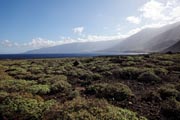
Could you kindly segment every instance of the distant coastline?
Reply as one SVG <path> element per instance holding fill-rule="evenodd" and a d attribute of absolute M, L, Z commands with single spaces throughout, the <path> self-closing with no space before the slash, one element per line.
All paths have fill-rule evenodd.
<path fill-rule="evenodd" d="M 76 53 L 60 54 L 0 54 L 0 59 L 34 59 L 49 58 L 65 58 L 80 57 L 89 57 L 104 56 L 109 56 L 124 55 L 134 55 L 149 54 L 147 53 L 142 53 L 128 52 L 116 53 L 110 52 L 112 53 Z"/>

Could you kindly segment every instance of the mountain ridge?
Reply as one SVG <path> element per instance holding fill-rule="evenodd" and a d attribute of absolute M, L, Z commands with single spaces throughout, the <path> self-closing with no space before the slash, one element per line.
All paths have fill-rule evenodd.
<path fill-rule="evenodd" d="M 117 45 L 110 48 L 104 51 L 124 52 L 125 51 L 136 51 L 153 52 L 157 52 L 161 51 L 166 48 L 172 45 L 177 42 L 177 39 L 180 38 L 180 22 L 176 22 L 178 23 L 171 24 L 158 28 L 150 28 L 144 29 L 137 33 L 127 38 Z M 169 44 L 165 44 L 165 42 L 167 43 Z"/>
<path fill-rule="evenodd" d="M 88 42 L 81 42 L 69 43 L 56 46 L 45 48 L 41 48 L 36 50 L 32 50 L 25 53 L 28 54 L 34 54 L 39 53 L 37 54 L 46 53 L 50 53 L 48 54 L 55 53 L 66 53 L 64 54 L 69 53 L 86 53 L 93 52 L 108 48 L 108 47 L 113 46 L 121 41 L 122 40 L 110 40 L 108 41 L 104 41 Z"/>
<path fill-rule="evenodd" d="M 81 42 L 69 43 L 51 47 L 45 48 L 36 49 L 36 50 L 27 51 L 26 54 L 43 54 L 41 53 L 55 54 L 60 53 L 58 54 L 75 53 L 83 53 L 102 52 L 106 53 L 113 52 L 117 53 L 128 52 L 139 52 L 143 53 L 152 52 L 160 52 L 168 48 L 177 42 L 180 38 L 180 22 L 176 22 L 178 23 L 170 24 L 166 25 L 159 28 L 148 28 L 144 29 L 137 33 L 128 37 L 128 38 L 116 40 L 103 41 L 89 42 Z"/>

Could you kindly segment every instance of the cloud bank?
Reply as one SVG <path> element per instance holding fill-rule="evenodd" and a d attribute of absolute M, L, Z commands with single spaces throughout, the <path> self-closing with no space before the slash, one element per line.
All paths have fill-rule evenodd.
<path fill-rule="evenodd" d="M 64 37 L 61 39 L 56 41 L 52 40 L 48 40 L 40 37 L 36 38 L 33 38 L 30 42 L 26 43 L 14 43 L 13 41 L 7 40 L 3 40 L 0 44 L 1 45 L 5 47 L 31 47 L 33 49 L 48 47 L 50 47 L 63 44 L 78 42 L 94 42 L 99 41 L 116 40 L 121 39 L 126 36 L 119 35 L 113 36 L 109 36 L 93 35 L 86 35 L 83 37 L 78 38 L 74 39 L 69 37 Z"/>
<path fill-rule="evenodd" d="M 169 22 L 176 22 L 180 20 L 180 1 L 178 0 L 151 0 L 149 1 L 139 8 L 139 11 L 144 19 L 148 19 L 153 21 L 151 22 L 155 22 L 159 21 L 168 23 Z"/>

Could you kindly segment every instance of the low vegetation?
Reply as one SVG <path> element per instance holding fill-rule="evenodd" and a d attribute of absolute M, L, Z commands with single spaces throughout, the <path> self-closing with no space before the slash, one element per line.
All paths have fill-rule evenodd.
<path fill-rule="evenodd" d="M 2 117 L 3 115 L 3 118 L 10 119 L 15 119 L 19 120 L 30 119 L 34 120 L 38 119 L 42 119 L 44 112 L 48 110 L 55 102 L 54 100 L 42 101 L 38 100 L 34 98 L 31 98 L 19 96 L 7 96 L 2 102 L 1 100 L 0 112 Z"/>
<path fill-rule="evenodd" d="M 110 105 L 107 101 L 103 100 L 95 99 L 88 99 L 78 98 L 71 101 L 65 102 L 56 112 L 50 113 L 53 111 L 49 111 L 48 115 L 49 114 L 53 114 L 47 119 L 51 120 L 51 119 L 70 120 L 121 120 L 119 119 L 128 120 L 146 120 L 146 118 L 139 116 L 134 112 L 130 111 L 131 110 L 124 109 Z"/>
<path fill-rule="evenodd" d="M 88 94 L 95 95 L 96 97 L 109 99 L 110 100 L 114 100 L 121 101 L 127 99 L 132 96 L 133 96 L 132 92 L 129 87 L 123 84 L 119 83 L 114 84 L 104 83 L 101 83 L 97 84 L 91 85 L 86 88 L 86 93 Z"/>
<path fill-rule="evenodd" d="M 161 78 L 154 73 L 152 72 L 145 72 L 141 74 L 140 74 L 138 78 L 138 81 L 146 83 L 157 83 L 161 81 Z"/>
<path fill-rule="evenodd" d="M 180 53 L 174 54 L 153 54 L 145 55 L 123 56 L 110 56 L 96 57 L 76 58 L 42 59 L 38 59 L 4 60 L 0 60 L 0 119 L 3 120 L 77 120 L 153 120 L 176 120 L 180 119 L 180 60 Z"/>

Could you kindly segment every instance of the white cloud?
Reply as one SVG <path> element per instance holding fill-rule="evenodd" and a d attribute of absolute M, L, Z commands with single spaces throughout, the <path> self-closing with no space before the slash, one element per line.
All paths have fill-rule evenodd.
<path fill-rule="evenodd" d="M 35 38 L 33 39 L 32 40 L 32 41 L 26 44 L 23 45 L 27 46 L 38 47 L 38 48 L 45 47 L 49 47 L 55 45 L 55 42 L 48 40 L 46 40 L 42 38 Z"/>
<path fill-rule="evenodd" d="M 33 41 L 26 43 L 22 43 L 21 46 L 23 47 L 27 47 L 40 48 L 49 47 L 63 44 L 67 43 L 71 43 L 75 41 L 74 40 L 68 37 L 66 39 L 65 37 L 60 40 L 57 41 L 44 39 L 39 37 L 40 38 L 35 38 L 31 40 Z"/>
<path fill-rule="evenodd" d="M 0 42 L 0 46 L 1 45 L 5 47 L 10 47 L 19 46 L 19 44 L 11 41 L 9 40 L 2 40 L 4 41 Z"/>
<path fill-rule="evenodd" d="M 138 24 L 140 24 L 141 20 L 139 17 L 131 16 L 130 16 L 125 19 L 131 23 Z"/>
<path fill-rule="evenodd" d="M 74 28 L 73 27 L 73 31 L 76 35 L 77 34 L 81 35 L 84 30 L 84 27 L 82 26 Z"/>
<path fill-rule="evenodd" d="M 165 4 L 162 3 L 155 0 L 150 0 L 150 1 L 144 4 L 144 5 L 138 10 L 142 12 L 143 17 L 152 19 L 153 20 L 162 20 L 166 18 L 164 14 L 163 13 L 166 8 Z"/>
<path fill-rule="evenodd" d="M 137 16 L 130 16 L 125 19 L 131 23 L 138 24 L 142 25 L 139 27 L 135 28 L 128 30 L 130 31 L 126 33 L 126 36 L 129 36 L 134 34 L 138 32 L 143 29 L 148 28 L 156 28 L 161 27 L 165 25 L 175 23 L 180 21 L 180 0 L 148 0 L 148 1 L 137 9 L 137 11 L 139 15 Z M 119 27 L 120 28 L 119 26 L 117 31 L 119 32 Z M 121 32 L 122 30 L 120 31 Z"/>
<path fill-rule="evenodd" d="M 123 38 L 126 37 L 126 36 L 118 34 L 116 35 L 107 36 L 109 35 L 105 36 L 101 35 L 88 35 L 86 36 L 82 39 L 80 39 L 86 42 L 87 41 L 91 42 L 90 41 L 94 42 L 92 41 L 103 41 L 114 40 L 118 40 Z"/>
<path fill-rule="evenodd" d="M 168 24 L 173 24 L 171 23 L 179 22 L 180 20 L 180 0 L 148 0 L 148 2 L 147 2 L 138 8 L 137 11 L 139 12 L 139 16 L 135 17 L 136 16 L 130 16 L 126 18 L 126 20 L 132 23 L 134 22 L 135 24 L 139 22 L 138 19 L 138 18 L 142 18 L 140 19 L 139 19 L 141 23 L 141 26 L 136 28 L 131 29 L 129 32 L 127 32 L 126 36 L 129 36 L 134 34 L 142 30 L 142 29 L 149 28 L 158 28 Z"/>
<path fill-rule="evenodd" d="M 127 36 L 130 36 L 137 33 L 143 29 L 141 28 L 137 28 L 130 30 L 127 34 Z"/>
<path fill-rule="evenodd" d="M 172 9 L 171 16 L 174 18 L 180 18 L 180 7 L 176 7 Z"/>
<path fill-rule="evenodd" d="M 12 47 L 13 45 L 14 44 L 10 41 L 8 40 L 4 40 L 1 42 L 1 46 L 2 45 L 6 47 Z"/>
<path fill-rule="evenodd" d="M 139 10 L 141 13 L 142 17 L 144 17 L 146 19 L 151 20 L 156 22 L 159 21 L 168 23 L 170 22 L 174 22 L 172 21 L 177 22 L 179 20 L 180 16 L 180 1 L 178 0 L 151 0 L 149 1 L 139 8 Z"/>
<path fill-rule="evenodd" d="M 74 39 L 70 37 L 61 37 L 61 39 L 56 41 L 54 40 L 49 40 L 41 38 L 40 37 L 32 39 L 30 42 L 24 43 L 14 43 L 8 40 L 6 40 L 2 42 L 1 41 L 1 45 L 5 46 L 6 47 L 24 47 L 34 49 L 42 48 L 47 47 L 55 46 L 63 44 L 78 42 L 90 42 L 101 41 L 114 40 L 118 40 L 123 38 L 126 37 L 126 36 L 118 34 L 116 35 L 109 36 L 107 35 L 108 36 L 98 35 L 86 35 L 82 36 L 79 38 Z"/>

